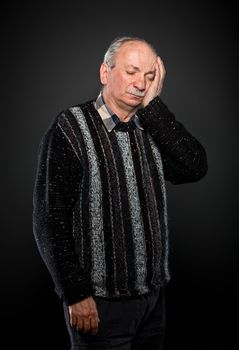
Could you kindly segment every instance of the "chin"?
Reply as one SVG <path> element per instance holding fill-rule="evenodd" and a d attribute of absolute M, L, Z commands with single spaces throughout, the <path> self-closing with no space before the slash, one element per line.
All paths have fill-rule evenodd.
<path fill-rule="evenodd" d="M 133 109 L 136 109 L 134 110 L 138 109 L 138 108 L 141 104 L 141 102 L 136 102 L 138 103 L 134 102 L 134 104 L 132 101 L 131 103 L 127 103 L 127 105 Z"/>

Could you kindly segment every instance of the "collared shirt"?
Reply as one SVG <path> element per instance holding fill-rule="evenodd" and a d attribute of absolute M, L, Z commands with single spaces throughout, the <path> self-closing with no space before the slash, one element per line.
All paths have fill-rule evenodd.
<path fill-rule="evenodd" d="M 111 132 L 116 125 L 118 123 L 121 121 L 119 117 L 113 112 L 111 110 L 105 103 L 102 94 L 102 92 L 100 92 L 99 96 L 98 96 L 94 105 L 100 116 L 108 132 Z M 139 117 L 135 114 L 131 119 L 139 129 L 144 130 L 140 122 Z"/>

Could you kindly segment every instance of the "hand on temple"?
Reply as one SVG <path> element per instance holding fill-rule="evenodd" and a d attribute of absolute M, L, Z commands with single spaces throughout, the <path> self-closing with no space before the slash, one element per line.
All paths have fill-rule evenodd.
<path fill-rule="evenodd" d="M 163 62 L 159 56 L 158 56 L 155 63 L 155 76 L 153 81 L 147 93 L 144 98 L 142 103 L 143 107 L 146 107 L 155 97 L 160 95 L 162 90 L 164 80 L 166 72 L 165 69 Z"/>

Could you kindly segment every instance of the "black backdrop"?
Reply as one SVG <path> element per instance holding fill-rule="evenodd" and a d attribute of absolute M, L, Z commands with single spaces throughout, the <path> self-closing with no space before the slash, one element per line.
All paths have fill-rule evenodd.
<path fill-rule="evenodd" d="M 214 6 L 208 1 L 184 2 L 150 1 L 116 2 L 109 2 L 97 3 L 73 1 L 46 4 L 34 2 L 30 5 L 11 3 L 2 8 L 1 75 L 2 98 L 1 123 L 1 250 L 1 341 L 7 341 L 10 349 L 18 346 L 25 349 L 67 349 L 68 337 L 66 332 L 60 303 L 57 298 L 49 275 L 39 256 L 32 234 L 32 193 L 36 168 L 37 149 L 41 136 L 51 121 L 61 109 L 96 96 L 100 88 L 98 71 L 104 53 L 111 40 L 117 35 L 135 35 L 149 39 L 156 47 L 165 63 L 167 73 L 162 97 L 177 117 L 204 145 L 208 153 L 209 171 L 206 177 L 197 183 L 180 185 L 167 184 L 168 192 L 172 279 L 167 288 L 167 331 L 165 349 L 231 349 L 236 336 L 237 322 L 232 317 L 237 316 L 238 248 L 238 203 L 237 199 L 238 181 L 238 113 L 236 34 L 236 15 L 232 1 L 227 1 L 226 7 L 218 4 Z"/>

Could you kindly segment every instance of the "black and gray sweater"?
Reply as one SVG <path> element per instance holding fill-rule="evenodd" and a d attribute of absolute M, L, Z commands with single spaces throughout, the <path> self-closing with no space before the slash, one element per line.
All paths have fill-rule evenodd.
<path fill-rule="evenodd" d="M 112 131 L 108 132 L 92 101 L 68 109 L 62 112 L 55 118 L 43 137 L 39 148 L 38 163 L 33 199 L 33 229 L 40 253 L 54 281 L 57 293 L 70 305 L 88 296 L 93 295 L 109 298 L 130 297 L 145 293 L 155 286 L 165 285 L 170 278 L 168 263 L 168 236 L 165 179 L 175 184 L 197 181 L 207 173 L 207 161 L 204 148 L 175 118 L 158 96 L 145 108 L 140 109 L 137 113 L 144 130 L 137 128 L 133 122 L 118 123 Z"/>

